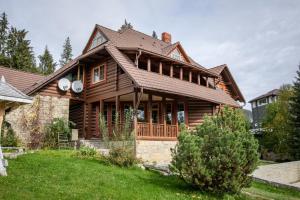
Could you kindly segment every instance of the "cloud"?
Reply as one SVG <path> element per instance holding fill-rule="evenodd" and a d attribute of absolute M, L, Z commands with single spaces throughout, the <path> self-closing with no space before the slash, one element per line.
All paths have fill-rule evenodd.
<path fill-rule="evenodd" d="M 154 29 L 158 34 L 164 31 L 172 33 L 172 40 L 181 42 L 187 53 L 204 66 L 211 67 L 225 63 L 228 64 L 247 101 L 272 89 L 277 88 L 284 83 L 291 83 L 300 60 L 300 1 L 294 0 L 283 1 L 279 0 L 262 1 L 260 0 L 248 1 L 230 0 L 226 1 L 218 0 L 212 1 L 208 0 L 189 2 L 179 0 L 175 1 L 137 1 L 132 0 L 122 1 L 107 1 L 51 0 L 11 1 L 0 0 L 1 12 L 5 11 L 8 15 L 11 24 L 20 28 L 24 28 L 29 31 L 28 37 L 31 41 L 37 55 L 41 53 L 46 44 L 58 62 L 62 49 L 62 45 L 66 37 L 70 36 L 75 56 L 80 54 L 93 28 L 96 23 L 115 29 L 119 29 L 125 18 L 132 23 L 135 29 L 151 34 Z"/>

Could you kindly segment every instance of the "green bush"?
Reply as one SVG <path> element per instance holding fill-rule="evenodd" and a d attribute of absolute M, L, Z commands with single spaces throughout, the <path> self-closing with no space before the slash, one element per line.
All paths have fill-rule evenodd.
<path fill-rule="evenodd" d="M 7 134 L 2 134 L 1 139 L 1 146 L 8 147 L 17 147 L 19 144 L 19 140 L 15 133 L 11 127 L 8 127 L 6 133 Z"/>
<path fill-rule="evenodd" d="M 42 146 L 46 147 L 55 148 L 58 146 L 58 135 L 61 134 L 66 135 L 70 140 L 71 132 L 71 126 L 74 126 L 74 123 L 66 120 L 62 118 L 54 118 L 52 122 L 46 126 L 45 130 L 44 145 Z"/>
<path fill-rule="evenodd" d="M 86 147 L 82 147 L 77 151 L 76 152 L 76 156 L 84 158 L 95 158 L 97 155 L 97 151 L 93 148 Z"/>
<path fill-rule="evenodd" d="M 221 194 L 226 193 L 238 193 L 244 187 L 249 186 L 251 179 L 249 175 L 257 167 L 258 157 L 257 148 L 258 150 L 258 144 L 256 140 L 250 133 L 245 118 L 240 111 L 225 107 L 220 113 L 215 116 L 209 117 L 205 117 L 204 123 L 198 126 L 195 131 L 190 132 L 184 129 L 179 136 L 177 145 L 172 151 L 172 161 L 170 167 L 172 171 L 180 176 L 186 182 L 202 190 Z"/>
<path fill-rule="evenodd" d="M 133 166 L 133 165 L 138 163 L 138 161 L 135 156 L 133 149 L 121 147 L 115 147 L 111 149 L 110 150 L 109 154 L 107 158 L 110 163 L 121 167 L 128 167 Z"/>

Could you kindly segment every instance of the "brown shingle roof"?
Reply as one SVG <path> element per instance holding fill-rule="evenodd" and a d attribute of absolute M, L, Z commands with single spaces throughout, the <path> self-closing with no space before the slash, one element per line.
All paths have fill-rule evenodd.
<path fill-rule="evenodd" d="M 239 97 L 239 100 L 242 102 L 246 102 L 246 101 L 238 86 L 235 81 L 227 65 L 225 64 L 218 66 L 208 69 L 211 71 L 219 75 L 224 71 L 227 73 L 228 77 L 232 83 L 233 88 L 236 92 Z M 209 79 L 211 85 L 213 85 L 213 80 L 211 79 Z"/>
<path fill-rule="evenodd" d="M 36 84 L 40 81 L 45 78 L 45 76 L 38 74 L 31 73 L 5 67 L 1 66 L 0 67 L 0 77 L 3 76 L 5 77 L 6 82 L 10 84 L 19 90 L 24 92 L 24 90 Z"/>
<path fill-rule="evenodd" d="M 131 60 L 114 46 L 109 44 L 105 47 L 110 54 L 123 69 L 128 72 L 128 73 L 138 86 L 142 87 L 146 89 L 165 92 L 175 94 L 201 99 L 220 104 L 225 104 L 236 107 L 239 107 L 239 104 L 233 100 L 230 96 L 221 90 L 217 90 L 209 88 L 177 79 L 144 70 L 138 69 Z"/>
<path fill-rule="evenodd" d="M 104 48 L 123 69 L 134 82 L 137 87 L 142 87 L 146 89 L 158 91 L 201 99 L 220 104 L 225 104 L 239 108 L 239 104 L 233 100 L 230 96 L 221 90 L 217 90 L 184 81 L 174 78 L 172 78 L 143 70 L 137 68 L 131 60 L 123 53 L 118 49 L 141 49 L 146 52 L 162 56 L 167 56 L 162 53 L 163 49 L 171 45 L 169 44 L 142 33 L 131 29 L 128 29 L 122 32 L 118 32 L 96 24 L 96 27 L 106 36 L 109 41 L 85 53 L 73 60 L 65 66 L 39 83 L 39 85 L 31 89 L 27 94 L 32 94 L 40 88 L 47 84 L 58 76 L 65 73 L 74 67 L 79 60 Z M 201 66 L 190 58 L 189 59 L 192 63 L 187 65 L 192 65 L 216 76 L 216 74 Z"/>

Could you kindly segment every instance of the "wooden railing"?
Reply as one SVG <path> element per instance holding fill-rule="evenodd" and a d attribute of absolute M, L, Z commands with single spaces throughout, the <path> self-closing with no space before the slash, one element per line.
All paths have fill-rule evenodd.
<path fill-rule="evenodd" d="M 150 139 L 161 140 L 159 139 L 166 140 L 164 139 L 168 140 L 168 139 L 172 140 L 176 140 L 178 133 L 178 129 L 176 125 L 171 125 L 167 124 L 166 127 L 162 124 L 153 123 L 151 128 L 149 123 L 142 122 L 138 122 L 137 125 L 137 135 L 138 139 L 147 139 L 152 140 Z"/>

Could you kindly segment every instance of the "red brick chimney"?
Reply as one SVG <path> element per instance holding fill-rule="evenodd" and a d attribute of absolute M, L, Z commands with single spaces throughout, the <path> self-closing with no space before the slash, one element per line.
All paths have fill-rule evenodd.
<path fill-rule="evenodd" d="M 161 38 L 163 39 L 161 40 L 167 43 L 171 43 L 171 34 L 166 32 L 163 32 Z"/>

